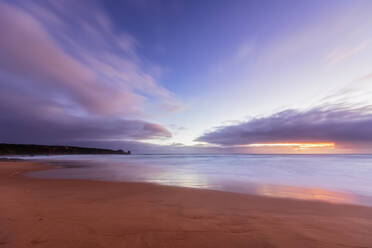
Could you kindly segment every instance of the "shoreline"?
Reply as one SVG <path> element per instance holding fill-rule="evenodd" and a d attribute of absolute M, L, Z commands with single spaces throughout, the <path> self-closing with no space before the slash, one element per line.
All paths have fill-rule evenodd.
<path fill-rule="evenodd" d="M 151 184 L 175 187 L 190 188 L 217 191 L 228 192 L 247 195 L 253 195 L 272 198 L 292 199 L 296 200 L 315 201 L 327 202 L 337 204 L 356 205 L 372 207 L 372 197 L 370 196 L 359 194 L 354 192 L 328 189 L 319 187 L 308 187 L 295 185 L 291 185 L 267 183 L 252 182 L 243 184 L 231 182 L 224 185 L 214 186 L 214 187 L 207 184 L 203 187 L 196 185 L 192 186 L 181 183 L 172 183 L 141 180 L 134 180 L 119 178 L 113 179 L 109 177 L 85 176 L 87 175 L 75 171 L 75 175 L 62 175 L 67 172 L 66 168 L 73 168 L 84 167 L 92 163 L 92 161 L 46 160 L 35 160 L 32 162 L 39 162 L 54 167 L 48 172 L 39 171 L 28 173 L 26 175 L 33 178 L 46 179 L 53 179 L 57 180 L 61 179 L 86 180 L 110 182 L 139 183 Z M 63 169 L 60 171 L 56 171 L 56 169 Z M 23 160 L 27 162 L 31 160 Z"/>
<path fill-rule="evenodd" d="M 149 183 L 114 182 L 68 179 L 38 179 L 25 176 L 23 173 L 51 168 L 46 164 L 24 161 L 0 161 L 0 247 L 137 247 L 305 247 L 368 247 L 372 245 L 372 208 L 364 206 L 268 197 L 211 190 L 158 185 Z"/>

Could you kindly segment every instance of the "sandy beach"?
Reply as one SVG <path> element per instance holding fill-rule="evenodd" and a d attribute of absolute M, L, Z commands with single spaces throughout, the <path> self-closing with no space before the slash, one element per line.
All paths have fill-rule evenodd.
<path fill-rule="evenodd" d="M 273 198 L 232 193 L 139 183 L 122 183 L 81 180 L 55 180 L 30 178 L 23 175 L 25 172 L 50 168 L 39 163 L 2 161 L 0 165 L 0 247 L 121 247 L 372 247 L 372 208 L 367 207 Z"/>

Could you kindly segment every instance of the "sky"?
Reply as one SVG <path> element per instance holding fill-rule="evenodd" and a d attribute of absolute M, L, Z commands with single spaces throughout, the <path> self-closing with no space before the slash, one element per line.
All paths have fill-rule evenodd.
<path fill-rule="evenodd" d="M 372 28 L 372 0 L 325 0 L 189 1 L 135 0 L 121 1 L 108 0 L 104 1 L 86 0 L 42 1 L 0 0 L 0 143 L 75 145 L 131 150 L 135 153 L 372 153 Z"/>

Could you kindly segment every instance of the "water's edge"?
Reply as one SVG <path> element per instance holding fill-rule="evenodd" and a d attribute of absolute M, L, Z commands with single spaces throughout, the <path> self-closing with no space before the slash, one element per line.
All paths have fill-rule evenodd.
<path fill-rule="evenodd" d="M 188 187 L 217 190 L 240 193 L 261 195 L 272 197 L 290 198 L 306 200 L 318 200 L 339 203 L 365 205 L 372 206 L 372 184 L 364 184 L 365 180 L 369 181 L 372 170 L 372 156 L 365 155 L 359 156 L 300 156 L 294 157 L 265 155 L 267 156 L 217 156 L 183 155 L 179 156 L 169 155 L 148 155 L 144 156 L 132 156 L 124 159 L 116 156 L 74 156 L 32 158 L 59 167 L 55 169 L 29 173 L 28 176 L 40 178 L 71 179 L 86 179 L 108 181 L 141 182 L 152 183 L 164 185 Z"/>

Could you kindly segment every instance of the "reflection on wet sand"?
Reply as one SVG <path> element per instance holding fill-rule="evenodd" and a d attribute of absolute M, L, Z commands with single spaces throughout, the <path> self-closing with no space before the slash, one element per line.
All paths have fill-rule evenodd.
<path fill-rule="evenodd" d="M 306 188 L 290 186 L 260 184 L 255 186 L 256 194 L 270 197 L 289 198 L 304 200 L 317 200 L 330 202 L 335 203 L 342 203 L 355 204 L 359 202 L 356 197 L 350 194 L 343 193 L 325 190 L 323 189 L 310 188 Z"/>
<path fill-rule="evenodd" d="M 181 187 L 202 188 L 213 188 L 213 186 L 208 183 L 207 178 L 202 175 L 200 175 L 192 173 L 181 172 L 175 171 L 165 171 L 161 173 L 154 173 L 150 176 L 147 177 L 152 179 L 145 180 L 147 181 L 145 182 L 164 184 L 162 185 L 177 186 Z"/>
<path fill-rule="evenodd" d="M 226 191 L 247 194 L 253 194 L 271 197 L 288 198 L 304 200 L 317 200 L 338 203 L 372 205 L 372 196 L 363 193 L 368 189 L 368 179 L 361 169 L 369 169 L 371 159 L 360 158 L 358 167 L 354 166 L 351 168 L 359 168 L 359 174 L 353 173 L 353 177 L 345 177 L 350 172 L 348 167 L 338 169 L 344 165 L 327 160 L 321 163 L 323 170 L 315 170 L 319 167 L 314 167 L 312 161 L 317 158 L 307 157 L 291 157 L 259 158 L 243 157 L 238 160 L 234 157 L 223 158 L 185 157 L 180 162 L 180 157 L 133 157 L 126 160 L 119 160 L 109 157 L 103 157 L 99 160 L 75 160 L 62 162 L 54 161 L 59 167 L 55 170 L 38 171 L 30 174 L 35 177 L 67 179 L 87 179 L 111 181 L 145 182 L 173 186 L 187 187 Z M 356 163 L 353 157 L 350 167 Z M 260 163 L 259 167 L 253 164 Z M 316 176 L 316 181 L 311 180 Z M 294 160 L 288 162 L 288 158 Z"/>
<path fill-rule="evenodd" d="M 361 201 L 355 196 L 351 194 L 325 190 L 326 189 L 314 188 L 309 188 L 293 186 L 253 183 L 236 182 L 232 184 L 221 181 L 209 179 L 203 175 L 184 171 L 173 170 L 171 171 L 164 171 L 161 173 L 154 173 L 148 177 L 153 179 L 146 181 L 152 183 L 157 183 L 165 185 L 185 187 L 200 188 L 216 190 L 222 190 L 243 193 L 247 193 L 260 195 L 270 197 L 285 198 L 289 198 L 301 200 L 314 200 L 325 201 L 335 203 L 356 204 Z"/>

